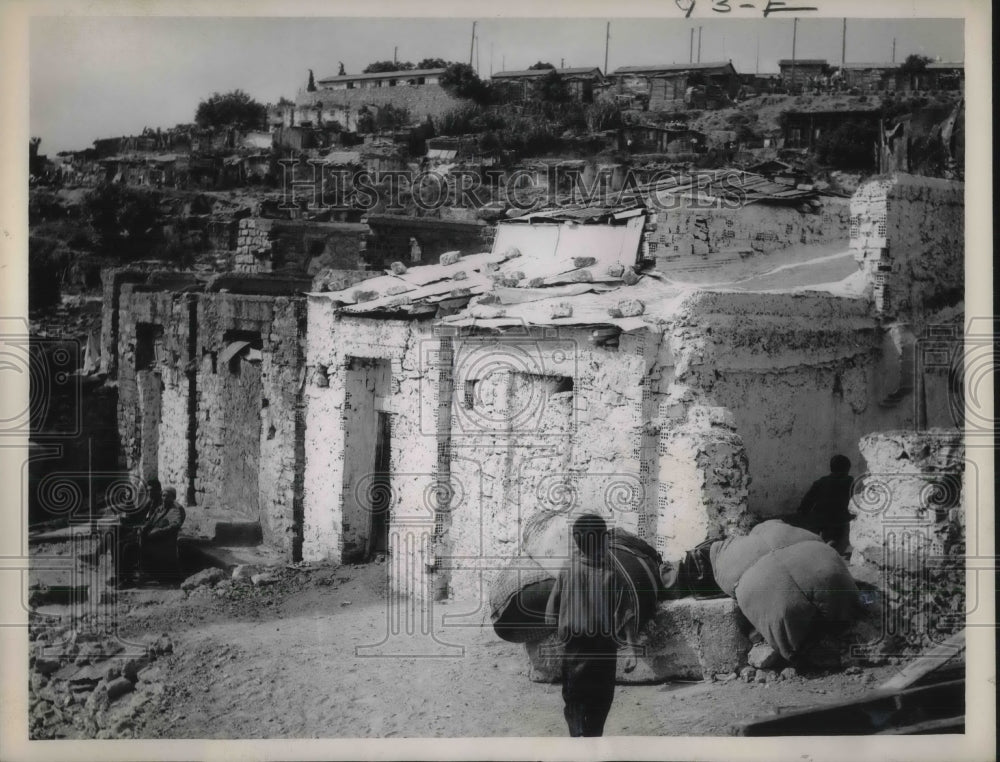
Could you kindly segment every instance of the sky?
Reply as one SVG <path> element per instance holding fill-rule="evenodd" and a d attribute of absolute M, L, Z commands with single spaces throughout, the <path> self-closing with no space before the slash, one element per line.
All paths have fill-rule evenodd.
<path fill-rule="evenodd" d="M 41 153 L 88 148 L 95 138 L 137 134 L 145 127 L 164 128 L 192 121 L 198 103 L 211 94 L 241 88 L 263 104 L 292 96 L 306 84 L 310 67 L 317 79 L 336 74 L 341 61 L 349 74 L 361 71 L 370 61 L 394 58 L 415 63 L 426 57 L 469 61 L 472 19 L 401 19 L 157 17 L 34 17 L 29 30 L 30 134 L 42 138 Z M 567 66 L 604 66 L 606 22 L 611 21 L 608 67 L 688 61 L 692 27 L 701 26 L 701 61 L 732 60 L 738 72 L 776 72 L 778 59 L 792 57 L 792 19 L 765 19 L 477 19 L 477 54 L 472 57 L 484 79 L 493 71 L 525 68 L 539 60 Z M 846 61 L 891 61 L 894 38 L 897 63 L 913 52 L 948 61 L 964 61 L 962 19 L 865 19 L 847 21 Z M 835 64 L 841 57 L 842 19 L 800 18 L 796 38 L 796 58 L 825 58 Z"/>

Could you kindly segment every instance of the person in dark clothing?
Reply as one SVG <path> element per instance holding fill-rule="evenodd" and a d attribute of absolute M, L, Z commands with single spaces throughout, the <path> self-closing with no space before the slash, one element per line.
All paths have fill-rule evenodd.
<path fill-rule="evenodd" d="M 145 498 L 132 510 L 121 512 L 119 522 L 112 531 L 107 532 L 99 539 L 95 552 L 84 556 L 83 561 L 94 565 L 104 552 L 111 549 L 115 570 L 115 586 L 127 586 L 134 582 L 141 564 L 144 551 L 156 552 L 154 546 L 160 543 L 176 542 L 177 533 L 187 517 L 185 511 L 176 501 L 176 489 L 169 488 L 161 493 L 158 480 L 152 479 L 148 482 L 149 489 Z"/>
<path fill-rule="evenodd" d="M 851 461 L 844 455 L 835 455 L 830 462 L 830 474 L 815 481 L 810 487 L 799 506 L 798 511 L 805 527 L 816 533 L 842 555 L 847 555 L 849 548 L 850 523 L 855 517 L 848 510 L 852 493 L 853 479 L 850 475 Z"/>
<path fill-rule="evenodd" d="M 600 516 L 588 514 L 577 518 L 572 529 L 574 545 L 569 561 L 560 573 L 550 596 L 547 613 L 550 620 L 555 619 L 559 638 L 564 646 L 562 665 L 562 694 L 564 701 L 564 714 L 571 737 L 601 736 L 613 701 L 618 649 L 622 644 L 630 647 L 623 666 L 627 673 L 636 667 L 635 642 L 638 611 L 638 597 L 625 578 L 615 572 L 615 560 L 610 551 L 607 525 Z"/>

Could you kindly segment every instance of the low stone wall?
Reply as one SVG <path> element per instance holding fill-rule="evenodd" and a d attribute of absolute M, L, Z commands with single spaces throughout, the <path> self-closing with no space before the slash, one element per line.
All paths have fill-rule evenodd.
<path fill-rule="evenodd" d="M 702 600 L 688 598 L 659 603 L 653 619 L 642 630 L 637 641 L 640 657 L 633 673 L 624 673 L 620 657 L 616 679 L 620 684 L 653 683 L 671 680 L 702 680 L 737 672 L 746 664 L 750 643 L 745 633 L 748 629 L 735 601 L 730 598 Z M 525 644 L 530 666 L 529 678 L 535 682 L 559 682 L 563 650 L 555 634 L 541 641 Z"/>

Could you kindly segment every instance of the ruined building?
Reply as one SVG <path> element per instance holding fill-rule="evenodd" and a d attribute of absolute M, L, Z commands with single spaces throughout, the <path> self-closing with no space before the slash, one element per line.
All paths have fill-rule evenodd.
<path fill-rule="evenodd" d="M 789 513 L 835 451 L 863 466 L 859 442 L 876 431 L 948 425 L 953 377 L 922 365 L 915 347 L 943 323 L 962 330 L 961 185 L 903 176 L 865 184 L 851 203 L 851 236 L 834 255 L 800 258 L 753 279 L 727 269 L 776 255 L 753 250 L 712 272 L 713 285 L 686 283 L 658 271 L 662 255 L 649 241 L 680 242 L 669 211 L 654 213 L 638 203 L 614 208 L 563 208 L 500 222 L 489 252 L 441 254 L 436 264 L 395 264 L 381 275 L 321 292 L 273 274 L 214 284 L 129 282 L 124 275 L 109 277 L 105 342 L 118 378 L 120 424 L 128 468 L 144 475 L 156 472 L 188 499 L 190 517 L 230 515 L 258 521 L 263 539 L 297 560 L 361 561 L 388 550 L 393 587 L 418 599 L 475 599 L 517 551 L 524 522 L 541 511 L 598 510 L 673 557 L 714 535 L 744 531 L 760 517 Z M 698 210 L 707 230 L 728 231 L 737 211 Z"/>

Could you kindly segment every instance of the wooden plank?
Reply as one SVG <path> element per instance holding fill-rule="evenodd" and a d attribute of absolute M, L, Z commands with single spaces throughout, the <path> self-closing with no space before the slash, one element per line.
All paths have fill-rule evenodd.
<path fill-rule="evenodd" d="M 881 685 L 880 689 L 890 691 L 904 690 L 929 673 L 940 667 L 950 659 L 965 652 L 965 629 L 954 634 L 947 640 L 911 661 L 898 673 Z"/>

